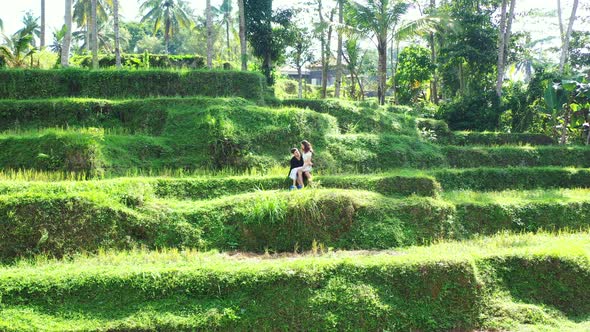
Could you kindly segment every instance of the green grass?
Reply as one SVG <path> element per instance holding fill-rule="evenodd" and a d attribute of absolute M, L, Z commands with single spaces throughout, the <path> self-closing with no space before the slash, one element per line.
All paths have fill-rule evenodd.
<path fill-rule="evenodd" d="M 190 330 L 198 328 L 226 330 L 266 330 L 280 328 L 311 330 L 336 330 L 347 329 L 378 330 L 390 328 L 430 331 L 455 328 L 472 329 L 500 328 L 514 330 L 541 327 L 556 328 L 563 324 L 572 328 L 588 325 L 583 320 L 590 310 L 590 305 L 583 295 L 590 284 L 590 233 L 556 235 L 546 234 L 504 235 L 463 242 L 454 242 L 387 252 L 341 252 L 287 257 L 245 256 L 170 250 L 158 251 L 104 252 L 97 255 L 80 255 L 60 261 L 41 258 L 23 261 L 0 268 L 0 291 L 3 301 L 0 310 L 0 324 L 6 331 L 40 330 Z M 526 283 L 532 273 L 539 282 Z M 545 293 L 546 284 L 555 288 Z M 548 269 L 553 273 L 537 274 Z M 513 283 L 502 283 L 509 278 Z"/>

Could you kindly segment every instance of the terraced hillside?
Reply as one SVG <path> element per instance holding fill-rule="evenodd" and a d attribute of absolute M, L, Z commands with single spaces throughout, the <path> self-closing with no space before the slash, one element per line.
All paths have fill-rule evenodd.
<path fill-rule="evenodd" d="M 461 330 L 570 331 L 590 330 L 590 148 L 562 147 L 543 135 L 451 132 L 444 122 L 422 118 L 410 108 L 338 101 L 276 100 L 269 95 L 260 77 L 256 74 L 196 72 L 169 74 L 165 72 L 128 72 L 122 79 L 117 72 L 5 72 L 0 92 L 0 186 L 0 329 L 8 331 L 296 330 L 431 331 Z M 314 142 L 316 177 L 307 189 L 289 192 L 286 176 L 290 148 L 304 138 Z M 11 87 L 36 77 L 56 86 L 17 91 Z M 217 81 L 211 89 L 201 82 Z"/>

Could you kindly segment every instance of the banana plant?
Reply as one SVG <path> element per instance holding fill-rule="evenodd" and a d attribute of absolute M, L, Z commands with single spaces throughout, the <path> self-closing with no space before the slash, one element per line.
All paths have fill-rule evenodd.
<path fill-rule="evenodd" d="M 572 126 L 577 127 L 583 122 L 587 122 L 590 108 L 590 85 L 585 77 L 574 77 L 576 78 L 565 79 L 554 81 L 547 85 L 544 98 L 547 108 L 553 119 L 558 119 L 561 132 L 559 144 L 566 144 L 568 137 L 568 131 Z"/>

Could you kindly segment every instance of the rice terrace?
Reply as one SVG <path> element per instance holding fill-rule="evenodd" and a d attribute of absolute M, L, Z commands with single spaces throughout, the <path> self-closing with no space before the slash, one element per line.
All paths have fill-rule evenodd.
<path fill-rule="evenodd" d="M 0 331 L 590 331 L 590 29 L 590 4 L 584 1 L 477 0 L 198 0 L 26 0 L 0 6 L 0 281 Z"/>

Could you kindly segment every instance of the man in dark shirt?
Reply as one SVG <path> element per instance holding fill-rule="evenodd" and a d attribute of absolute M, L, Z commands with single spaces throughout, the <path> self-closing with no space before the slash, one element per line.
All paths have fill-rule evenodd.
<path fill-rule="evenodd" d="M 302 186 L 296 183 L 297 179 L 297 173 L 298 169 L 304 165 L 304 162 L 298 149 L 297 148 L 293 148 L 292 147 L 291 152 L 293 156 L 290 161 L 289 179 L 290 177 L 293 181 L 293 183 L 290 187 L 290 191 L 296 188 L 296 186 L 299 190 Z"/>

